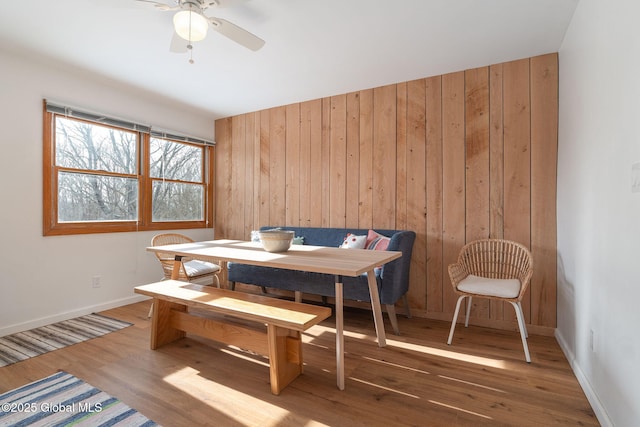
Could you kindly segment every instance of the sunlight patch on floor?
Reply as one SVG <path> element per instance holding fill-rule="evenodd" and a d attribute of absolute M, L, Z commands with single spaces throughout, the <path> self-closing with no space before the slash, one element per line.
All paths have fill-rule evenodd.
<path fill-rule="evenodd" d="M 202 403 L 216 410 L 223 416 L 233 420 L 239 425 L 259 425 L 267 427 L 272 426 L 274 427 L 284 425 L 291 421 L 291 413 L 287 410 L 260 399 L 219 383 L 215 383 L 201 376 L 199 371 L 190 367 L 185 367 L 163 377 L 164 381 L 183 393 Z M 308 420 L 303 425 L 323 426 L 326 425 L 312 420 Z M 254 408 L 252 418 L 248 419 L 246 410 L 247 406 Z M 218 422 L 222 425 L 230 423 L 218 418 Z M 238 405 L 242 405 L 242 408 L 234 409 Z M 268 387 L 265 383 L 257 385 Z"/>
<path fill-rule="evenodd" d="M 303 342 L 307 343 L 325 334 L 335 337 L 336 331 L 334 327 L 319 325 L 315 325 L 303 333 Z M 357 333 L 350 331 L 344 330 L 344 336 L 354 338 L 360 340 L 372 341 L 377 342 L 377 338 L 375 334 L 371 335 L 362 333 Z"/>
<path fill-rule="evenodd" d="M 386 339 L 387 347 L 395 347 L 419 353 L 427 354 L 484 366 L 502 369 L 506 369 L 506 362 L 503 360 L 471 355 L 429 346 L 422 344 L 415 344 L 397 340 L 391 338 L 387 335 Z M 325 333 L 335 335 L 335 328 L 320 325 L 316 325 L 303 334 L 303 341 L 308 345 L 316 345 L 311 341 Z M 349 338 L 366 341 L 371 341 L 377 345 L 377 339 L 375 334 L 371 335 L 367 334 L 357 333 L 346 330 L 344 332 L 345 338 Z M 348 353 L 348 343 L 345 343 L 345 349 Z"/>
<path fill-rule="evenodd" d="M 264 366 L 269 368 L 268 358 L 264 358 L 264 361 L 258 360 L 257 361 L 256 357 L 263 357 L 259 355 L 253 356 L 253 357 L 242 353 L 246 351 L 234 346 L 230 346 L 227 348 L 220 348 L 219 351 L 230 355 L 236 357 Z"/>
<path fill-rule="evenodd" d="M 491 417 L 486 415 L 471 411 L 463 409 L 459 407 L 454 406 L 432 400 L 428 400 L 428 402 L 433 404 L 436 405 L 463 412 L 472 415 L 487 419 L 494 419 Z"/>
<path fill-rule="evenodd" d="M 394 363 L 389 362 L 384 360 L 363 356 L 363 359 L 382 364 L 389 366 L 406 370 L 426 375 L 431 375 L 431 373 L 430 372 L 415 368 Z"/>
<path fill-rule="evenodd" d="M 416 368 L 395 363 L 392 363 L 384 360 L 363 356 L 362 358 L 371 362 L 376 363 L 394 368 L 401 369 L 420 374 L 427 375 L 432 375 L 430 372 Z M 455 382 L 467 385 L 497 392 L 498 393 L 508 394 L 508 392 L 500 389 L 480 384 L 475 382 L 463 380 L 458 378 L 437 374 L 436 377 L 449 381 Z"/>
<path fill-rule="evenodd" d="M 319 344 L 311 341 L 303 340 L 303 343 L 310 346 L 327 350 L 329 348 L 328 346 Z"/>
<path fill-rule="evenodd" d="M 423 353 L 455 360 L 501 369 L 506 369 L 506 364 L 504 360 L 494 359 L 455 352 L 456 351 L 450 351 L 424 345 L 413 344 L 391 339 L 387 339 L 387 346 L 391 346 L 420 353 Z"/>
<path fill-rule="evenodd" d="M 349 377 L 349 379 L 360 383 L 368 385 L 373 387 L 391 392 L 416 399 L 420 399 L 420 397 L 416 395 L 411 394 L 394 389 L 387 387 L 386 387 L 367 381 L 353 377 Z"/>
<path fill-rule="evenodd" d="M 499 393 L 508 394 L 508 392 L 503 390 L 488 386 L 487 386 L 473 382 L 471 382 L 455 378 L 442 375 L 438 375 L 439 378 L 442 378 L 448 380 L 465 384 L 481 388 L 488 390 L 494 391 Z"/>

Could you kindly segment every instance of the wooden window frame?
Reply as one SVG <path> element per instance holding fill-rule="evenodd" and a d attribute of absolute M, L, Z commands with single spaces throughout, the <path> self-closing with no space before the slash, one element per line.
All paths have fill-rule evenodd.
<path fill-rule="evenodd" d="M 43 236 L 123 232 L 181 229 L 213 228 L 214 178 L 215 151 L 213 145 L 202 145 L 173 139 L 168 136 L 164 139 L 177 143 L 197 146 L 203 149 L 202 164 L 204 193 L 204 219 L 197 221 L 152 221 L 152 184 L 153 180 L 150 176 L 150 162 L 149 147 L 151 136 L 149 132 L 137 132 L 138 153 L 137 157 L 138 167 L 138 219 L 130 221 L 58 222 L 58 194 L 57 183 L 58 171 L 65 168 L 58 168 L 55 163 L 55 117 L 64 115 L 47 110 L 46 99 L 43 103 Z M 121 129 L 116 126 L 95 122 L 96 125 Z M 105 176 L 110 174 L 106 171 Z"/>

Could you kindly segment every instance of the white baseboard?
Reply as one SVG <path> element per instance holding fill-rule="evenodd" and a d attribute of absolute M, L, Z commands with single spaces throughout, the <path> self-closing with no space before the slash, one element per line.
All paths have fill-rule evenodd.
<path fill-rule="evenodd" d="M 0 337 L 11 334 L 24 331 L 81 316 L 92 313 L 106 310 L 142 301 L 148 299 L 148 297 L 139 295 L 128 297 L 90 306 L 83 307 L 75 310 L 65 312 L 50 316 L 43 317 L 33 320 L 0 328 Z"/>
<path fill-rule="evenodd" d="M 591 385 L 588 379 L 584 374 L 576 360 L 575 356 L 568 346 L 566 341 L 557 328 L 555 331 L 555 337 L 566 357 L 593 410 L 602 427 L 613 427 L 614 425 L 608 415 L 597 394 Z"/>

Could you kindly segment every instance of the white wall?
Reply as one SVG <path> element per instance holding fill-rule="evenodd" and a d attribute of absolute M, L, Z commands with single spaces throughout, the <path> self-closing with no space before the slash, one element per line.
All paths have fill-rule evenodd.
<path fill-rule="evenodd" d="M 632 164 L 640 162 L 640 43 L 640 3 L 636 0 L 619 0 L 612 2 L 597 0 L 580 0 L 559 54 L 560 66 L 560 95 L 558 183 L 558 323 L 557 336 L 603 425 L 640 426 L 640 336 L 637 331 L 640 323 L 640 207 L 640 193 L 631 192 Z M 594 334 L 593 351 L 591 347 L 591 330 Z"/>
<path fill-rule="evenodd" d="M 32 58 L 23 58 L 0 48 L 0 309 L 0 336 L 74 316 L 129 303 L 141 298 L 131 290 L 135 285 L 157 280 L 162 277 L 160 266 L 154 255 L 145 251 L 154 232 L 143 232 L 42 237 L 42 98 L 64 102 L 74 106 L 154 125 L 211 140 L 214 136 L 214 121 L 205 112 L 190 110 L 177 103 L 151 96 L 138 90 L 124 87 L 106 79 L 57 66 Z M 213 238 L 213 229 L 184 231 L 187 235 L 200 240 Z M 92 288 L 92 276 L 101 276 L 101 288 Z"/>

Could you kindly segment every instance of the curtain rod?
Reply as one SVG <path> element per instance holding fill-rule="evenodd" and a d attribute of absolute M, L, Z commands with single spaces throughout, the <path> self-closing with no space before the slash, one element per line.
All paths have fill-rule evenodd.
<path fill-rule="evenodd" d="M 59 114 L 69 117 L 77 118 L 110 125 L 126 129 L 150 134 L 152 137 L 171 139 L 183 142 L 187 142 L 205 145 L 215 146 L 215 142 L 213 141 L 187 135 L 177 132 L 162 129 L 146 124 L 137 123 L 132 121 L 92 111 L 82 108 L 66 105 L 64 103 L 52 101 L 45 99 L 46 111 Z"/>

